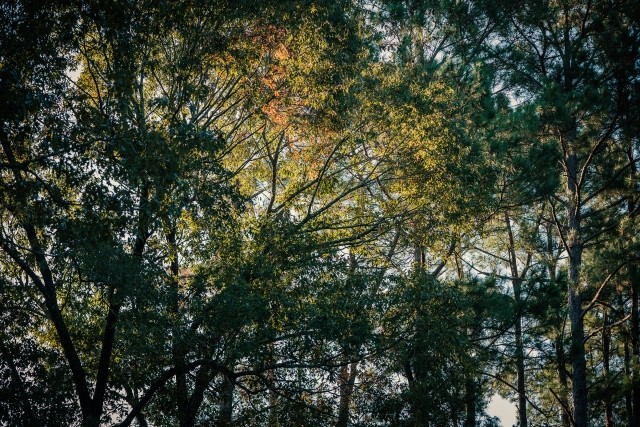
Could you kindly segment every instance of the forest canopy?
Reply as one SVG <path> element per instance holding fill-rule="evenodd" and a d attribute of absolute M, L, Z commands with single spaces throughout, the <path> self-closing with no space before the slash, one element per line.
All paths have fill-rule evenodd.
<path fill-rule="evenodd" d="M 499 426 L 499 420 L 486 413 L 489 400 L 499 394 L 515 404 L 519 426 L 640 426 L 640 246 L 638 158 L 640 154 L 640 7 L 633 0 L 205 0 L 5 0 L 0 7 L 0 425 L 93 426 Z"/>

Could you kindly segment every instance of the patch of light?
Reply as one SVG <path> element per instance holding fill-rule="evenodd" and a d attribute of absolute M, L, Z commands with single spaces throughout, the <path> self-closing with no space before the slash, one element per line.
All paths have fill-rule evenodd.
<path fill-rule="evenodd" d="M 517 412 L 515 404 L 507 400 L 496 394 L 491 397 L 487 407 L 487 414 L 499 418 L 502 426 L 505 427 L 517 426 Z"/>

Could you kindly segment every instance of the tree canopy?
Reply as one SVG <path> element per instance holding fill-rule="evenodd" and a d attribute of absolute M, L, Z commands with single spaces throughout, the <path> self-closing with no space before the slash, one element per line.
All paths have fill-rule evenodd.
<path fill-rule="evenodd" d="M 0 425 L 164 426 L 497 426 L 500 421 L 486 412 L 488 402 L 498 393 L 515 403 L 519 426 L 640 426 L 640 311 L 639 178 L 640 8 L 628 0 L 445 1 L 395 0 L 172 1 L 158 0 L 9 0 L 0 4 L 0 338 Z"/>

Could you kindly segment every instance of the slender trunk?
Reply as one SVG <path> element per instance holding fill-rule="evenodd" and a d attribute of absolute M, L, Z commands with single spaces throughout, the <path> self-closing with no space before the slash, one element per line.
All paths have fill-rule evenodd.
<path fill-rule="evenodd" d="M 99 414 L 94 413 L 93 402 L 89 393 L 88 386 L 86 380 L 86 375 L 72 341 L 71 337 L 61 313 L 55 296 L 45 297 L 45 303 L 51 320 L 54 325 L 64 353 L 72 373 L 72 377 L 79 399 L 84 426 L 97 426 L 99 423 Z"/>
<path fill-rule="evenodd" d="M 103 336 L 100 358 L 96 376 L 95 389 L 93 399 L 93 410 L 98 421 L 103 411 L 104 400 L 107 388 L 111 364 L 111 358 L 115 341 L 116 328 L 122 304 L 122 297 L 117 287 L 111 284 L 109 298 L 109 305 L 105 323 L 105 328 Z M 149 222 L 147 209 L 148 205 L 149 190 L 148 185 L 143 185 L 141 191 L 136 241 L 134 245 L 133 254 L 140 262 L 147 242 Z"/>
<path fill-rule="evenodd" d="M 571 152 L 566 156 L 567 180 L 567 215 L 568 225 L 565 237 L 569 256 L 568 269 L 569 315 L 571 330 L 572 389 L 573 399 L 574 423 L 575 427 L 588 427 L 588 411 L 586 365 L 584 342 L 585 337 L 582 305 L 583 299 L 580 280 L 580 271 L 582 263 L 583 245 L 581 239 L 580 197 L 577 182 L 578 159 L 575 153 Z"/>
<path fill-rule="evenodd" d="M 276 390 L 277 384 L 277 380 L 274 369 L 271 369 L 265 372 L 265 376 L 268 386 L 268 397 L 269 407 L 268 426 L 275 427 L 279 425 L 277 408 L 278 402 L 278 396 Z M 267 366 L 275 364 L 274 354 L 275 350 L 273 343 L 269 343 L 267 346 L 266 363 Z"/>
<path fill-rule="evenodd" d="M 347 427 L 349 420 L 351 401 L 355 383 L 358 373 L 358 362 L 354 361 L 341 367 L 339 381 L 340 397 L 338 411 L 338 418 L 336 423 L 336 427 Z M 350 253 L 350 275 L 354 274 L 357 266 L 355 257 Z M 394 244 L 387 255 L 387 259 L 389 260 L 393 253 L 393 248 Z M 422 262 L 424 263 L 424 253 L 422 250 L 416 249 L 416 251 L 421 253 Z M 378 284 L 376 282 L 375 286 L 377 291 Z"/>
<path fill-rule="evenodd" d="M 357 374 L 358 362 L 353 362 L 348 365 L 346 365 L 341 368 L 340 379 L 340 395 L 338 419 L 336 423 L 336 427 L 347 427 L 349 422 L 349 408 L 351 403 L 351 399 Z"/>
<path fill-rule="evenodd" d="M 172 328 L 172 353 L 173 363 L 178 373 L 176 375 L 176 394 L 177 416 L 180 427 L 189 427 L 189 401 L 187 381 L 187 376 L 184 368 L 185 364 L 183 345 L 181 341 L 181 331 L 178 325 L 180 316 L 179 309 L 180 298 L 179 289 L 179 268 L 178 253 L 175 228 L 172 224 L 167 224 L 168 230 L 166 234 L 166 239 L 169 247 L 170 265 L 169 269 L 170 277 L 169 281 L 170 291 L 170 312 L 174 324 Z"/>
<path fill-rule="evenodd" d="M 625 389 L 625 406 L 627 418 L 627 427 L 634 427 L 633 416 L 633 404 L 632 389 Z M 631 375 L 631 360 L 630 354 L 629 343 L 625 339 L 624 346 L 624 366 L 625 374 L 629 379 Z"/>
<path fill-rule="evenodd" d="M 473 378 L 468 378 L 465 384 L 465 412 L 466 414 L 464 427 L 476 427 L 476 386 L 475 382 Z"/>
<path fill-rule="evenodd" d="M 518 401 L 518 418 L 520 427 L 528 427 L 526 400 L 525 375 L 524 352 L 521 325 L 521 317 L 516 318 L 515 331 L 516 359 L 517 369 L 517 379 Z"/>
<path fill-rule="evenodd" d="M 468 372 L 465 382 L 465 394 L 464 398 L 465 410 L 465 418 L 464 427 L 476 427 L 476 386 L 473 372 Z M 458 279 L 462 282 L 465 278 L 463 264 L 460 253 L 455 253 L 454 261 L 455 260 Z M 473 338 L 473 331 L 469 330 L 466 333 Z"/>
<path fill-rule="evenodd" d="M 424 266 L 426 262 L 426 254 L 423 248 L 417 245 L 414 249 L 414 265 L 416 268 L 420 268 Z"/>
<path fill-rule="evenodd" d="M 474 427 L 476 424 L 476 396 L 475 383 L 472 372 L 468 372 L 465 382 L 465 418 L 464 427 Z M 458 278 L 460 281 L 464 280 L 464 271 L 461 258 L 458 254 L 455 258 Z M 468 331 L 468 335 L 473 335 L 473 332 Z"/>
<path fill-rule="evenodd" d="M 111 358 L 113 351 L 113 346 L 115 341 L 116 327 L 119 317 L 120 307 L 121 309 L 120 296 L 113 285 L 110 290 L 108 311 L 106 319 L 104 332 L 103 336 L 101 353 L 96 378 L 96 382 L 93 400 L 94 404 L 94 411 L 98 414 L 102 414 L 105 396 L 108 383 L 108 378 L 110 370 Z"/>
<path fill-rule="evenodd" d="M 623 334 L 622 336 L 623 340 L 623 367 L 625 376 L 627 379 L 631 379 L 631 353 L 629 345 L 629 332 L 628 328 L 622 328 Z M 625 403 L 626 423 L 627 427 L 633 427 L 633 400 L 631 387 L 625 387 L 624 391 Z M 624 310 L 625 305 L 625 302 L 621 293 L 618 293 L 617 297 L 619 306 Z M 622 316 L 624 316 L 624 311 L 623 312 Z"/>
<path fill-rule="evenodd" d="M 568 401 L 568 377 L 566 369 L 566 361 L 564 345 L 565 328 L 566 320 L 559 317 L 557 326 L 558 330 L 557 336 L 555 341 L 556 355 L 556 366 L 559 384 L 561 389 L 559 393 L 561 408 L 561 425 L 564 427 L 569 427 L 571 424 L 569 413 L 563 408 L 569 408 Z M 557 277 L 557 259 L 551 224 L 549 224 L 546 229 L 547 241 L 547 255 L 551 261 L 547 266 L 550 279 L 555 281 Z"/>
<path fill-rule="evenodd" d="M 634 264 L 629 267 L 629 279 L 630 281 L 632 305 L 631 310 L 631 341 L 632 361 L 631 365 L 632 369 L 632 388 L 633 410 L 633 421 L 635 426 L 640 426 L 640 332 L 639 299 L 639 292 L 640 284 L 638 278 L 638 270 Z M 629 147 L 627 154 L 630 166 L 630 174 L 631 182 L 636 182 L 637 166 L 633 154 L 633 148 Z M 633 196 L 627 197 L 627 210 L 629 217 L 633 218 L 635 208 L 635 204 Z"/>
<path fill-rule="evenodd" d="M 571 424 L 569 415 L 564 408 L 568 408 L 568 401 L 567 397 L 568 389 L 568 375 L 565 366 L 566 362 L 564 350 L 564 334 L 561 332 L 556 340 L 556 359 L 558 375 L 558 379 L 561 387 L 560 398 L 562 399 L 561 406 L 561 421 L 563 427 L 569 427 Z"/>
<path fill-rule="evenodd" d="M 522 328 L 522 305 L 521 292 L 522 280 L 519 275 L 516 255 L 515 250 L 515 243 L 513 235 L 509 213 L 505 211 L 505 221 L 507 229 L 509 241 L 509 257 L 512 280 L 516 310 L 515 329 L 515 351 L 517 374 L 518 410 L 519 427 L 528 427 L 527 412 L 527 406 L 525 383 L 525 373 L 524 352 Z"/>
<path fill-rule="evenodd" d="M 639 296 L 638 282 L 631 277 L 631 300 L 632 298 L 631 312 L 631 375 L 633 415 L 633 425 L 640 426 L 640 366 L 638 366 L 640 359 L 640 332 L 638 306 Z"/>
<path fill-rule="evenodd" d="M 607 311 L 605 309 L 603 322 L 604 326 L 602 330 L 602 348 L 603 372 L 606 380 L 609 380 L 610 374 L 610 347 L 611 333 L 609 325 L 609 320 Z M 614 427 L 613 418 L 613 410 L 611 396 L 609 393 L 605 393 L 604 401 L 605 407 L 605 427 Z"/>
<path fill-rule="evenodd" d="M 564 165 L 566 174 L 565 191 L 567 222 L 567 227 L 564 235 L 566 247 L 568 254 L 568 283 L 569 299 L 568 304 L 571 329 L 572 392 L 573 398 L 573 421 L 575 427 L 588 427 L 588 406 L 585 351 L 584 346 L 584 327 L 582 305 L 583 299 L 580 274 L 583 248 L 581 232 L 581 201 L 578 158 L 573 146 L 577 138 L 577 119 L 573 117 L 561 131 L 560 144 L 563 148 Z M 563 93 L 570 94 L 574 91 L 575 75 L 574 49 L 571 31 L 571 12 L 568 3 L 563 3 L 562 51 L 561 55 L 563 83 Z"/>
<path fill-rule="evenodd" d="M 569 297 L 569 309 L 571 325 L 571 348 L 572 370 L 572 387 L 574 410 L 574 425 L 577 427 L 586 427 L 588 422 L 587 415 L 587 394 L 586 371 L 586 362 L 584 346 L 584 327 L 582 315 L 582 296 L 579 291 L 571 289 Z"/>

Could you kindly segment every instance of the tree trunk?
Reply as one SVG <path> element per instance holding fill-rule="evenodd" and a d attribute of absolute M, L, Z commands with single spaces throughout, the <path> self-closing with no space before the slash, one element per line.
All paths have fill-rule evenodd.
<path fill-rule="evenodd" d="M 632 412 L 633 416 L 633 426 L 640 426 L 640 366 L 638 366 L 640 359 L 640 322 L 638 309 L 639 301 L 639 285 L 637 280 L 634 280 L 634 272 L 635 268 L 630 267 L 631 295 L 632 304 L 631 309 L 631 370 L 632 402 L 633 408 Z"/>
<path fill-rule="evenodd" d="M 277 384 L 277 380 L 274 368 L 265 372 L 265 376 L 268 386 L 268 401 L 269 405 L 268 410 L 268 425 L 271 427 L 275 427 L 279 425 L 277 406 L 278 404 L 278 395 L 276 390 Z M 267 346 L 266 361 L 267 366 L 275 364 L 274 353 L 275 351 L 273 343 L 269 343 Z"/>
<path fill-rule="evenodd" d="M 525 377 L 525 370 L 523 344 L 521 325 L 521 317 L 516 318 L 515 331 L 516 359 L 517 369 L 517 379 L 518 401 L 518 418 L 520 427 L 528 427 L 526 400 Z"/>
<path fill-rule="evenodd" d="M 625 389 L 625 405 L 627 417 L 627 427 L 633 427 L 633 398 L 631 389 Z M 629 379 L 631 376 L 631 367 L 629 343 L 625 339 L 624 346 L 624 364 L 625 374 Z"/>
<path fill-rule="evenodd" d="M 571 423 L 569 414 L 565 408 L 569 408 L 568 400 L 568 377 L 566 369 L 566 361 L 564 349 L 564 334 L 566 322 L 564 318 L 559 318 L 557 326 L 557 335 L 555 343 L 556 353 L 556 366 L 560 388 L 559 396 L 561 407 L 561 425 L 564 427 L 569 427 Z M 551 261 L 547 266 L 550 279 L 555 281 L 557 277 L 557 257 L 555 251 L 555 246 L 552 235 L 553 226 L 549 224 L 546 229 L 547 241 L 547 255 Z"/>
<path fill-rule="evenodd" d="M 465 384 L 465 412 L 466 414 L 464 427 L 476 427 L 476 386 L 475 382 L 473 378 L 468 378 Z"/>
<path fill-rule="evenodd" d="M 414 249 L 414 264 L 415 268 L 419 268 L 424 267 L 424 266 L 426 262 L 426 254 L 423 248 L 417 245 Z"/>
<path fill-rule="evenodd" d="M 348 365 L 342 366 L 340 374 L 340 399 L 339 404 L 338 419 L 336 423 L 336 427 L 347 427 L 349 422 L 349 409 L 351 402 L 351 398 L 354 388 L 355 381 L 357 376 L 357 369 L 358 365 L 357 362 L 353 362 Z"/>
<path fill-rule="evenodd" d="M 192 393 L 188 401 L 187 412 L 184 421 L 186 425 L 191 426 L 195 425 L 197 415 L 200 407 L 204 399 L 204 394 L 212 378 L 212 371 L 205 366 L 199 368 L 196 374 Z"/>
<path fill-rule="evenodd" d="M 234 385 L 233 380 L 226 375 L 223 375 L 223 387 L 221 399 L 220 404 L 220 411 L 218 419 L 217 426 L 224 427 L 231 427 L 233 423 L 233 399 Z"/>
<path fill-rule="evenodd" d="M 624 327 L 623 341 L 623 365 L 624 373 L 627 379 L 631 379 L 631 352 L 629 346 L 629 338 L 628 329 Z M 631 387 L 625 387 L 624 392 L 625 403 L 626 423 L 627 427 L 633 427 L 633 400 Z M 619 306 L 624 310 L 625 303 L 622 294 L 618 293 L 617 297 Z M 624 311 L 622 313 L 622 317 L 624 317 Z"/>
<path fill-rule="evenodd" d="M 465 418 L 464 427 L 476 427 L 476 388 L 475 379 L 470 371 L 465 381 L 465 396 L 464 400 L 465 404 Z M 454 258 L 456 265 L 458 280 L 463 281 L 465 277 L 463 265 L 460 253 L 456 253 Z M 473 331 L 466 331 L 469 336 L 473 337 Z"/>
<path fill-rule="evenodd" d="M 513 235 L 509 213 L 505 211 L 505 221 L 507 229 L 509 241 L 509 258 L 516 310 L 515 329 L 515 351 L 517 375 L 518 409 L 518 418 L 520 427 L 528 427 L 527 412 L 527 406 L 525 383 L 525 370 L 522 325 L 522 305 L 521 292 L 522 280 L 519 274 L 517 260 L 515 250 L 515 241 Z"/>
<path fill-rule="evenodd" d="M 632 371 L 631 379 L 632 377 L 633 423 L 636 426 L 640 426 L 640 323 L 640 318 L 638 309 L 639 301 L 639 288 L 638 271 L 635 265 L 631 264 L 629 268 L 629 279 L 630 281 L 632 305 L 631 310 L 631 341 L 632 361 L 631 365 Z M 630 166 L 630 173 L 631 183 L 636 181 L 637 167 L 633 152 L 633 148 L 629 147 L 627 154 Z M 627 210 L 629 217 L 633 218 L 635 207 L 635 203 L 633 197 L 627 197 Z"/>
<path fill-rule="evenodd" d="M 407 380 L 410 394 L 411 398 L 411 418 L 410 425 L 417 427 L 423 425 L 424 417 L 422 411 L 422 407 L 421 403 L 416 398 L 416 380 L 417 372 L 414 376 L 414 370 L 411 364 L 410 360 L 406 360 L 403 365 L 404 374 Z"/>
<path fill-rule="evenodd" d="M 3 249 L 33 281 L 43 297 L 49 318 L 53 324 L 59 341 L 71 372 L 72 379 L 80 406 L 83 421 L 81 425 L 89 427 L 98 426 L 101 414 L 96 412 L 96 405 L 90 393 L 87 376 L 72 338 L 59 306 L 56 291 L 56 283 L 38 236 L 38 231 L 32 223 L 26 222 L 21 224 L 27 237 L 29 248 L 37 263 L 37 269 L 40 275 L 24 261 L 14 247 L 3 244 Z M 14 182 L 18 188 L 27 187 L 23 175 L 22 170 L 18 165 L 13 149 L 5 133 L 0 128 L 0 144 L 12 170 Z M 21 204 L 27 207 L 26 194 L 19 194 Z"/>
<path fill-rule="evenodd" d="M 611 333 L 609 325 L 609 320 L 607 311 L 605 309 L 603 322 L 604 326 L 602 330 L 602 348 L 603 372 L 606 380 L 608 381 L 610 376 L 610 347 Z M 613 408 L 610 394 L 605 392 L 604 400 L 605 408 L 605 427 L 614 427 L 613 418 Z"/>
<path fill-rule="evenodd" d="M 569 407 L 567 398 L 568 388 L 568 378 L 565 366 L 564 342 L 564 334 L 561 330 L 556 341 L 556 359 L 557 364 L 558 378 L 561 388 L 560 396 L 561 402 L 561 421 L 563 427 L 569 427 L 571 424 L 569 414 L 565 409 Z"/>
<path fill-rule="evenodd" d="M 575 427 L 587 427 L 587 404 L 586 362 L 584 346 L 584 327 L 582 315 L 582 294 L 577 290 L 571 289 L 569 297 L 569 310 L 571 325 L 571 348 L 572 370 L 572 388 L 574 411 L 574 423 Z"/>
<path fill-rule="evenodd" d="M 577 187 L 578 177 L 578 159 L 575 153 L 569 152 L 565 158 L 567 178 L 566 184 L 567 198 L 567 217 L 568 225 L 565 239 L 569 256 L 568 269 L 569 315 L 571 330 L 572 389 L 573 399 L 573 418 L 575 427 L 588 427 L 588 412 L 586 366 L 584 343 L 584 328 L 582 304 L 583 300 L 580 274 L 583 246 L 581 239 L 581 204 L 579 192 Z"/>
<path fill-rule="evenodd" d="M 184 368 L 185 364 L 183 345 L 181 341 L 182 334 L 179 325 L 179 303 L 180 299 L 179 288 L 179 269 L 178 252 L 175 226 L 167 220 L 166 229 L 167 227 L 166 238 L 169 247 L 170 265 L 169 267 L 170 305 L 169 309 L 174 323 L 172 327 L 172 353 L 173 363 L 177 371 L 176 378 L 176 393 L 175 397 L 176 401 L 178 422 L 180 427 L 190 427 L 188 422 L 189 414 L 189 400 L 187 382 L 187 376 Z"/>
<path fill-rule="evenodd" d="M 139 402 L 139 397 L 138 392 L 126 384 L 122 387 L 125 391 L 127 403 L 132 407 L 135 407 Z M 142 412 L 138 412 L 135 416 L 135 419 L 139 427 L 148 427 L 148 422 L 147 424 L 146 418 Z"/>

